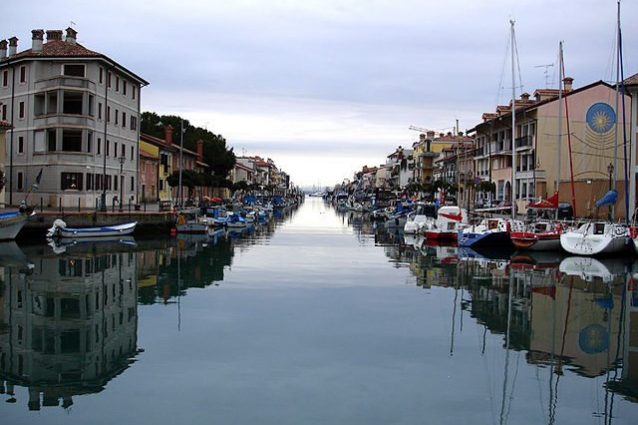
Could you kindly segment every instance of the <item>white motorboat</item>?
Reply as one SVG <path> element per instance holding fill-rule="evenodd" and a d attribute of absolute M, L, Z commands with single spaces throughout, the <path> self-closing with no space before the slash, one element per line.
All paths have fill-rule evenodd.
<path fill-rule="evenodd" d="M 586 256 L 617 253 L 621 252 L 627 248 L 629 244 L 630 238 L 629 228 L 623 224 L 601 221 L 594 221 L 582 224 L 578 228 L 569 230 L 561 234 L 560 239 L 560 244 L 562 248 L 570 254 Z"/>
<path fill-rule="evenodd" d="M 47 233 L 47 238 L 86 238 L 109 237 L 118 237 L 132 234 L 134 232 L 137 222 L 133 222 L 116 225 L 103 226 L 97 227 L 68 227 L 64 221 L 60 219 L 56 219 Z"/>
<path fill-rule="evenodd" d="M 466 210 L 456 206 L 441 206 L 437 212 L 437 216 L 436 220 L 432 222 L 430 226 L 427 226 L 424 230 L 425 237 L 429 240 L 456 240 L 460 230 L 467 226 L 468 220 L 468 215 Z"/>

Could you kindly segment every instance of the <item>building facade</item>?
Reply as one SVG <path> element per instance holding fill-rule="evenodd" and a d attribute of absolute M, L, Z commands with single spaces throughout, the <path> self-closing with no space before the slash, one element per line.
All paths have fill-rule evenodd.
<path fill-rule="evenodd" d="M 45 31 L 33 29 L 31 48 L 18 53 L 18 38 L 12 37 L 8 42 L 0 40 L 0 100 L 2 106 L 0 119 L 10 122 L 14 128 L 7 133 L 6 152 L 10 161 L 7 182 L 8 202 L 15 205 L 22 200 L 41 169 L 43 173 L 37 196 L 42 198 L 44 206 L 73 206 L 92 207 L 103 198 L 107 206 L 119 198 L 121 191 L 126 201 L 137 200 L 138 190 L 139 154 L 138 149 L 141 88 L 149 83 L 105 55 L 88 49 L 78 43 L 76 30 L 67 27 L 65 39 L 61 30 Z"/>

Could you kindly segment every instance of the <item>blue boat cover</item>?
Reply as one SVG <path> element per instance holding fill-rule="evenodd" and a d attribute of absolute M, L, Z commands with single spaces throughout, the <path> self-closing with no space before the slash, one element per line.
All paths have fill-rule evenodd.
<path fill-rule="evenodd" d="M 616 190 L 610 190 L 600 199 L 595 203 L 596 208 L 598 208 L 602 206 L 615 204 L 616 203 L 618 194 Z"/>

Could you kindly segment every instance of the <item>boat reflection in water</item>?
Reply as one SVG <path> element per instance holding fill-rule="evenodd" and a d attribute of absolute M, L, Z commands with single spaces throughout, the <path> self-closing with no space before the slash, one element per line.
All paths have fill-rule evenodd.
<path fill-rule="evenodd" d="M 485 329 L 481 351 L 483 356 L 487 334 L 503 334 L 503 346 L 506 350 L 503 389 L 503 414 L 507 414 L 515 388 L 513 380 L 515 366 L 509 364 L 509 351 L 522 352 L 529 365 L 538 367 L 537 375 L 549 392 L 541 395 L 548 423 L 556 423 L 560 410 L 561 378 L 565 375 L 596 380 L 595 415 L 612 420 L 615 394 L 621 394 L 626 401 L 638 402 L 638 265 L 633 258 L 617 258 L 565 257 L 559 253 L 531 252 L 478 252 L 467 248 L 442 247 L 391 234 L 377 234 L 375 240 L 392 262 L 409 267 L 416 279 L 416 284 L 425 287 L 453 287 L 461 296 L 454 295 L 450 355 L 454 350 L 454 338 L 463 322 L 457 316 L 465 310 Z"/>
<path fill-rule="evenodd" d="M 74 396 L 100 392 L 109 381 L 128 368 L 137 353 L 137 280 L 135 254 L 122 249 L 120 244 L 112 245 L 102 244 L 98 246 L 88 245 L 71 247 L 64 254 L 56 254 L 52 250 L 41 248 L 32 265 L 25 265 L 3 261 L 0 273 L 4 282 L 0 292 L 0 390 L 7 394 L 7 402 L 18 402 L 14 386 L 28 387 L 28 410 L 38 410 L 42 407 L 59 406 L 66 408 L 72 405 Z M 20 257 L 26 258 L 20 250 Z"/>

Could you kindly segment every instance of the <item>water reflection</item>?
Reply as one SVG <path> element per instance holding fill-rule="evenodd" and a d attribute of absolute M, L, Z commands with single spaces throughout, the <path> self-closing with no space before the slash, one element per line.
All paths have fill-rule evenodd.
<path fill-rule="evenodd" d="M 15 252 L 14 262 L 4 262 L 2 267 L 3 285 L 0 292 L 0 390 L 7 395 L 6 401 L 12 403 L 18 402 L 14 386 L 28 387 L 28 398 L 25 402 L 30 410 L 38 410 L 42 407 L 56 406 L 71 407 L 74 396 L 100 392 L 109 381 L 128 368 L 137 351 L 137 279 L 135 254 L 106 245 L 87 251 L 69 251 L 61 256 L 49 250 L 41 249 L 36 257 L 28 260 L 22 252 Z"/>
<path fill-rule="evenodd" d="M 528 364 L 551 369 L 546 383 L 550 388 L 550 402 L 547 413 L 548 423 L 555 423 L 561 376 L 568 374 L 585 378 L 599 378 L 603 380 L 599 388 L 602 405 L 594 414 L 612 421 L 613 395 L 619 393 L 627 400 L 638 401 L 638 294 L 635 281 L 638 277 L 638 265 L 633 258 L 603 258 L 565 257 L 559 253 L 480 252 L 448 246 L 431 245 L 422 239 L 373 228 L 374 242 L 397 267 L 407 267 L 414 276 L 416 285 L 424 288 L 453 287 L 455 291 L 450 342 L 450 355 L 454 350 L 454 333 L 459 331 L 465 310 L 479 324 L 484 326 L 483 345 L 487 334 L 502 335 L 504 349 L 524 353 Z M 510 388 L 511 383 L 505 382 L 503 388 Z"/>
<path fill-rule="evenodd" d="M 5 394 L 7 403 L 26 403 L 29 410 L 39 410 L 43 407 L 60 406 L 66 409 L 74 404 L 74 397 L 103 391 L 108 382 L 129 368 L 143 350 L 138 347 L 138 304 L 175 303 L 191 288 L 203 288 L 223 281 L 225 270 L 231 265 L 235 249 L 245 250 L 252 245 L 270 238 L 277 226 L 291 214 L 282 213 L 280 218 L 266 225 L 240 232 L 219 231 L 209 236 L 181 235 L 174 239 L 138 240 L 131 238 L 117 238 L 94 241 L 75 241 L 49 246 L 27 246 L 22 249 L 13 242 L 0 244 L 0 371 L 0 393 Z M 15 387 L 25 387 L 28 391 L 28 400 L 20 400 Z"/>

